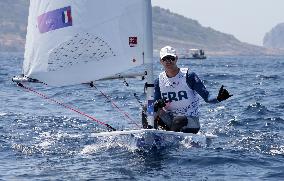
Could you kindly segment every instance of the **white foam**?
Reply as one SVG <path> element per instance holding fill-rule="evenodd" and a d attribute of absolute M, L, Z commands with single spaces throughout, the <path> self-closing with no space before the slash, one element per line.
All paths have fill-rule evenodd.
<path fill-rule="evenodd" d="M 0 111 L 0 116 L 4 116 L 8 114 L 9 113 L 1 113 Z"/>

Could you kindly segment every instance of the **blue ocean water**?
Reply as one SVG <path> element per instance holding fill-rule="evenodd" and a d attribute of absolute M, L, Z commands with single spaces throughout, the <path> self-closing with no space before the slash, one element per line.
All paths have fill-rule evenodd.
<path fill-rule="evenodd" d="M 7 53 L 0 53 L 0 62 L 0 180 L 180 180 L 283 180 L 284 176 L 284 56 L 250 56 L 210 57 L 205 60 L 179 60 L 179 67 L 188 67 L 198 74 L 212 94 L 216 94 L 222 84 L 235 96 L 219 104 L 210 105 L 201 100 L 201 115 L 202 133 L 209 133 L 219 136 L 206 146 L 196 148 L 181 144 L 177 147 L 157 150 L 135 150 L 130 143 L 126 145 L 119 142 L 98 143 L 91 134 L 101 131 L 105 131 L 104 127 L 87 118 L 70 111 L 21 88 L 11 81 L 11 77 L 20 74 L 23 58 L 23 54 Z M 119 129 L 137 129 L 136 124 L 140 125 L 141 106 L 133 95 L 135 92 L 141 101 L 146 97 L 142 90 L 146 80 L 136 79 L 126 79 L 129 86 L 125 86 L 124 80 L 112 80 L 96 82 L 97 88 L 112 98 L 122 110 L 129 114 L 135 122 L 131 121 L 113 107 L 110 101 L 105 98 L 99 91 L 86 85 L 69 86 L 57 88 L 36 84 L 25 84 L 28 86 L 47 95 L 52 98 L 61 101 Z M 155 77 L 162 69 L 157 59 L 154 68 Z"/>

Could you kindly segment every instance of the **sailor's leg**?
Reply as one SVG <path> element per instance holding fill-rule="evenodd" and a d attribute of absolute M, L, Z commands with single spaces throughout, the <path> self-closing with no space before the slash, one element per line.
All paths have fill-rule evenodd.
<path fill-rule="evenodd" d="M 197 134 L 199 132 L 200 128 L 182 128 L 182 130 L 181 131 L 185 133 L 192 133 Z"/>
<path fill-rule="evenodd" d="M 148 127 L 147 116 L 146 111 L 147 113 L 147 107 L 145 106 L 143 106 L 141 115 L 142 117 L 142 127 L 145 129 L 149 128 Z"/>
<path fill-rule="evenodd" d="M 158 116 L 155 118 L 155 122 L 157 126 L 158 127 L 160 127 L 158 128 L 164 130 L 169 131 L 170 130 L 169 126 Z"/>
<path fill-rule="evenodd" d="M 143 129 L 152 129 L 153 127 L 152 126 L 148 124 L 147 117 L 147 106 L 143 106 L 141 115 L 142 117 L 142 125 Z M 157 126 L 159 119 L 159 117 L 155 115 L 157 114 L 155 112 L 154 115 L 155 113 L 154 118 L 155 116 L 154 125 L 155 130 L 156 128 L 157 130 Z"/>
<path fill-rule="evenodd" d="M 187 133 L 194 133 L 194 134 L 198 133 L 200 129 L 200 125 L 199 118 L 197 117 L 187 117 L 188 123 L 186 126 L 181 129 L 182 132 Z"/>
<path fill-rule="evenodd" d="M 165 130 L 169 131 L 173 122 L 173 118 L 169 112 L 167 112 L 161 108 L 160 107 L 156 113 L 155 124 L 156 122 L 158 127 L 159 125 L 159 128 Z"/>
<path fill-rule="evenodd" d="M 185 116 L 178 116 L 173 119 L 173 123 L 170 129 L 172 131 L 178 132 L 181 131 L 181 128 L 186 126 L 188 123 L 187 117 Z"/>

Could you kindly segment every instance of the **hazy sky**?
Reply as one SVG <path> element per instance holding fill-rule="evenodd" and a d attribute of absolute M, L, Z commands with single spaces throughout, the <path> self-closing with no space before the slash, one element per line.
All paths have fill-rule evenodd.
<path fill-rule="evenodd" d="M 262 45 L 262 41 L 265 33 L 269 31 L 276 25 L 284 22 L 284 0 L 152 0 L 152 6 L 159 6 L 168 9 L 173 12 L 183 15 L 183 16 L 197 20 L 201 25 L 206 27 L 209 26 L 216 30 L 226 33 L 231 34 L 241 41 L 257 45 Z"/>

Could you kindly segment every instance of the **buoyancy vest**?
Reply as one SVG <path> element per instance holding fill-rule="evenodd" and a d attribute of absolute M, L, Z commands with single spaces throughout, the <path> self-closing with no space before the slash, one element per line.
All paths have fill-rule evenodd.
<path fill-rule="evenodd" d="M 199 115 L 199 100 L 197 92 L 191 89 L 187 83 L 187 76 L 188 68 L 180 68 L 179 72 L 176 76 L 171 78 L 167 77 L 166 73 L 165 71 L 160 73 L 159 78 L 159 85 L 161 93 L 161 97 L 169 101 L 169 103 L 166 108 L 168 112 L 169 110 L 173 115 L 174 116 L 180 116 L 184 115 L 188 117 L 198 117 Z"/>

